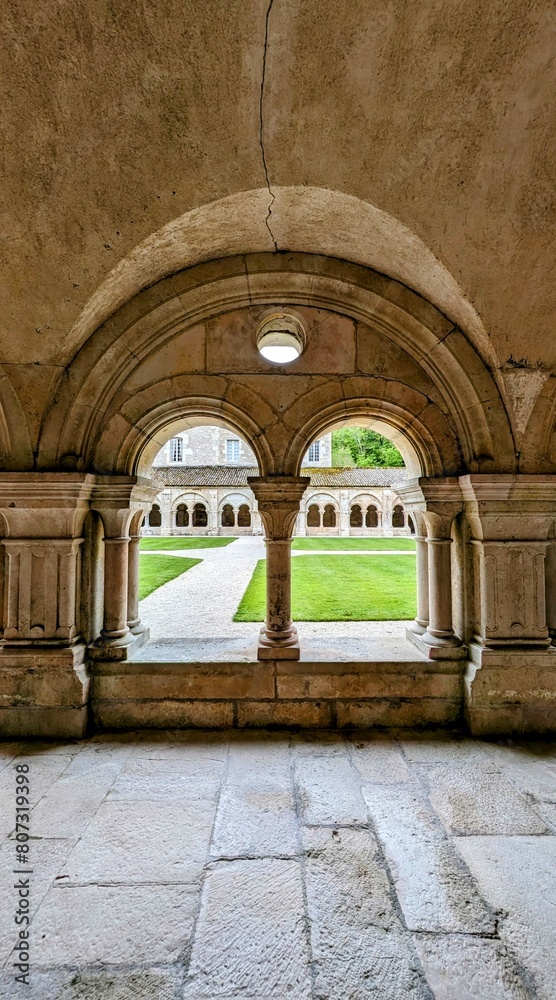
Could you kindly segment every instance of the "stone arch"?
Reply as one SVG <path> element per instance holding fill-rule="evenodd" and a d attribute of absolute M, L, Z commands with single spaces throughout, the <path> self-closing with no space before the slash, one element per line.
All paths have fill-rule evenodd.
<path fill-rule="evenodd" d="M 312 503 L 307 507 L 306 520 L 307 528 L 321 528 L 321 511 L 317 503 Z"/>
<path fill-rule="evenodd" d="M 189 416 L 203 421 L 222 420 L 252 447 L 263 475 L 277 470 L 295 475 L 310 440 L 319 436 L 331 422 L 363 415 L 389 428 L 389 437 L 399 432 L 425 475 L 514 470 L 513 441 L 503 400 L 486 364 L 460 329 L 413 291 L 364 268 L 342 261 L 302 254 L 269 255 L 263 258 L 227 258 L 163 280 L 124 306 L 86 341 L 58 385 L 44 424 L 39 453 L 40 467 L 130 474 L 147 470 L 150 456 Z M 288 412 L 289 442 L 277 423 L 277 412 L 253 386 L 203 370 L 205 355 L 200 346 L 205 330 L 227 311 L 229 318 L 241 311 L 254 331 L 259 313 L 270 303 L 288 303 L 298 308 L 328 310 L 345 317 L 374 342 L 366 376 L 345 370 L 343 387 L 319 384 L 306 393 L 306 400 L 292 402 Z M 268 446 L 268 427 L 277 426 L 273 447 Z M 252 343 L 244 333 L 234 346 Z M 388 367 L 403 376 L 380 374 Z M 376 360 L 385 343 L 390 353 Z M 257 372 L 255 356 L 246 368 Z"/>
<path fill-rule="evenodd" d="M 240 528 L 250 528 L 252 525 L 252 515 L 250 507 L 247 503 L 244 503 L 239 506 L 237 517 L 237 526 Z"/>
<path fill-rule="evenodd" d="M 235 526 L 236 522 L 236 515 L 233 507 L 230 503 L 226 503 L 221 507 L 220 516 L 220 522 L 222 527 L 230 528 Z"/>
<path fill-rule="evenodd" d="M 160 505 L 157 503 L 153 503 L 151 510 L 147 516 L 148 520 L 148 527 L 156 527 L 160 528 L 162 524 L 162 515 Z"/>
<path fill-rule="evenodd" d="M 175 507 L 174 518 L 176 527 L 180 527 L 182 528 L 189 527 L 190 519 L 190 513 L 187 503 L 181 502 Z"/>

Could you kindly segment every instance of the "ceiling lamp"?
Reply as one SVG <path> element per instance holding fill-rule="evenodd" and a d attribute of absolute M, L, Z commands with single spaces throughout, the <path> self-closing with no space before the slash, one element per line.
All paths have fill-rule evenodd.
<path fill-rule="evenodd" d="M 260 354 L 267 360 L 273 363 L 282 365 L 290 363 L 298 358 L 305 348 L 305 331 L 299 319 L 290 314 L 280 312 L 266 316 L 260 325 L 257 334 L 256 343 Z"/>

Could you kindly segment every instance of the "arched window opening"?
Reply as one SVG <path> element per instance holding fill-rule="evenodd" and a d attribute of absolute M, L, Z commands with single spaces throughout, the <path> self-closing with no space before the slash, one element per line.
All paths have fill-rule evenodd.
<path fill-rule="evenodd" d="M 203 503 L 195 503 L 193 511 L 192 527 L 207 527 L 208 522 L 207 509 Z"/>
<path fill-rule="evenodd" d="M 221 523 L 222 527 L 230 528 L 235 526 L 235 513 L 233 507 L 229 504 L 225 504 L 222 509 L 221 519 Z"/>
<path fill-rule="evenodd" d="M 415 525 L 413 520 L 409 514 L 408 517 L 408 525 L 413 536 L 416 532 Z"/>
<path fill-rule="evenodd" d="M 327 504 L 324 509 L 323 520 L 323 528 L 332 528 L 336 527 L 336 512 L 334 506 L 331 504 Z"/>
<path fill-rule="evenodd" d="M 161 527 L 162 522 L 160 505 L 154 503 L 149 514 L 149 527 Z"/>
<path fill-rule="evenodd" d="M 320 510 L 317 504 L 311 504 L 308 509 L 307 516 L 307 527 L 312 528 L 319 528 L 321 525 L 321 519 Z"/>
<path fill-rule="evenodd" d="M 378 513 L 376 505 L 368 505 L 365 518 L 365 526 L 369 528 L 374 528 L 378 527 Z"/>
<path fill-rule="evenodd" d="M 176 527 L 181 528 L 189 526 L 189 514 L 188 509 L 186 505 L 182 503 L 178 505 L 176 512 L 176 520 L 175 518 Z"/>
<path fill-rule="evenodd" d="M 363 519 L 361 505 L 355 504 L 351 507 L 350 514 L 350 527 L 357 528 L 361 528 L 363 525 Z"/>
<path fill-rule="evenodd" d="M 246 528 L 251 527 L 251 514 L 248 504 L 243 504 L 239 506 L 237 522 L 238 527 L 242 527 Z"/>
<path fill-rule="evenodd" d="M 396 504 L 393 510 L 392 521 L 392 528 L 401 528 L 405 527 L 405 519 L 403 506 L 399 504 Z"/>

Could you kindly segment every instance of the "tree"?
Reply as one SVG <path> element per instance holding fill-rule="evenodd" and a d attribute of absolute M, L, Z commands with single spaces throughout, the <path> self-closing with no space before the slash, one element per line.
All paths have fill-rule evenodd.
<path fill-rule="evenodd" d="M 386 438 L 374 431 L 363 427 L 348 427 L 332 432 L 332 458 L 334 467 L 404 467 L 404 461 L 398 449 Z M 349 452 L 350 460 L 346 461 Z"/>

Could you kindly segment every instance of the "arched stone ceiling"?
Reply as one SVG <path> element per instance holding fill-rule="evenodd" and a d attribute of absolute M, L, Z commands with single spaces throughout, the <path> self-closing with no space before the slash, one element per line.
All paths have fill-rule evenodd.
<path fill-rule="evenodd" d="M 253 191 L 252 216 L 245 220 L 265 251 L 301 238 L 299 214 L 288 215 L 284 193 L 306 189 L 297 207 L 305 217 L 305 239 L 328 241 L 310 250 L 342 256 L 349 241 L 366 249 L 378 271 L 408 266 L 408 244 L 396 254 L 396 236 L 391 232 L 390 257 L 379 237 L 378 219 L 392 220 L 435 264 L 414 260 L 413 281 L 398 275 L 456 319 L 466 331 L 483 328 L 515 402 L 515 415 L 524 427 L 542 380 L 556 365 L 555 185 L 556 139 L 556 10 L 549 0 L 367 0 L 209 0 L 139 0 L 133 5 L 106 0 L 4 1 L 0 13 L 0 71 L 6 83 L 0 109 L 3 159 L 1 188 L 3 251 L 0 257 L 0 359 L 29 416 L 31 440 L 39 435 L 41 404 L 66 361 L 88 304 L 149 238 L 214 202 L 226 211 L 226 200 Z M 226 226 L 221 220 L 211 256 L 237 253 L 231 215 Z M 313 190 L 335 192 L 352 199 L 361 230 L 354 230 L 353 216 Z M 456 288 L 468 323 L 437 295 L 448 295 Z"/>

